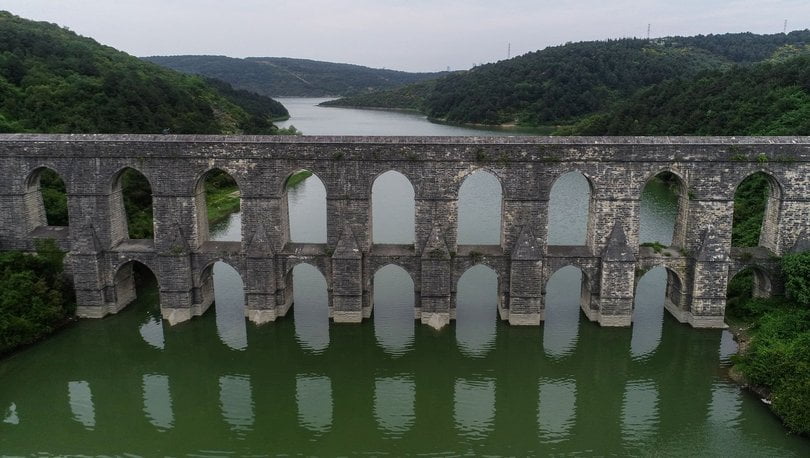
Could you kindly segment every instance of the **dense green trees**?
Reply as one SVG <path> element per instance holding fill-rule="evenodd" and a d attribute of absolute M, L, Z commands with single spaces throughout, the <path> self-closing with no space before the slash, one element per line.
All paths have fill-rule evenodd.
<path fill-rule="evenodd" d="M 532 126 L 568 126 L 599 113 L 608 113 L 572 130 L 563 130 L 558 133 L 630 134 L 631 128 L 637 127 L 633 132 L 655 133 L 642 124 L 638 126 L 621 123 L 609 132 L 604 129 L 613 121 L 613 111 L 639 91 L 649 88 L 643 109 L 656 114 L 658 107 L 656 95 L 665 90 L 679 95 L 696 76 L 712 70 L 720 71 L 736 65 L 748 65 L 769 59 L 779 61 L 810 52 L 810 31 L 796 31 L 788 34 L 758 35 L 748 33 L 686 37 L 672 37 L 653 40 L 629 39 L 573 43 L 544 49 L 508 60 L 476 67 L 469 71 L 454 73 L 437 80 L 428 92 L 412 89 L 379 92 L 335 101 L 332 105 L 408 108 L 417 107 L 432 118 L 453 122 L 480 124 L 514 124 Z M 756 103 L 770 102 L 769 110 L 787 107 L 792 113 L 781 120 L 787 131 L 803 123 L 806 113 L 796 107 L 807 106 L 802 94 L 795 91 L 789 94 L 776 94 L 774 100 L 759 98 Z M 802 76 L 801 69 L 779 69 L 787 74 L 770 84 L 773 88 L 790 86 Z M 703 130 L 727 129 L 724 117 L 738 115 L 721 111 L 727 106 L 717 105 L 716 122 Z M 663 119 L 661 128 L 668 128 L 670 134 L 688 133 L 683 129 L 689 126 L 676 122 L 673 128 Z M 766 133 L 780 133 L 778 122 L 774 127 L 764 121 L 757 129 Z M 688 106 L 706 101 L 684 94 Z M 751 121 L 753 113 L 742 112 L 739 117 L 742 122 Z M 398 97 L 402 92 L 417 95 L 420 101 Z M 728 124 L 728 129 L 739 129 L 740 124 Z M 672 84 L 658 88 L 658 84 Z"/>
<path fill-rule="evenodd" d="M 72 315 L 75 309 L 72 287 L 63 279 L 63 254 L 59 252 L 53 242 L 42 242 L 36 255 L 24 254 L 17 252 L 0 252 L 0 356 L 19 346 L 31 343 L 47 335 Z"/>
<path fill-rule="evenodd" d="M 732 297 L 729 301 L 728 316 L 749 323 L 750 343 L 747 351 L 735 357 L 735 369 L 742 373 L 750 383 L 768 390 L 773 409 L 792 431 L 806 434 L 810 432 L 810 350 L 810 285 L 810 252 L 785 255 L 781 261 L 788 299 L 781 298 L 765 299 L 750 297 L 750 289 L 745 290 L 746 282 L 735 279 L 730 290 Z"/>
<path fill-rule="evenodd" d="M 750 66 L 737 66 L 730 69 L 705 72 L 691 78 L 672 79 L 643 90 L 603 112 L 584 119 L 570 129 L 564 129 L 559 133 L 588 135 L 810 135 L 810 55 L 800 55 L 775 62 L 768 62 Z"/>
<path fill-rule="evenodd" d="M 220 84 L 217 89 L 200 78 L 181 74 L 138 59 L 52 24 L 30 21 L 0 11 L 0 132 L 143 133 L 274 133 L 271 119 L 286 116 L 286 110 L 275 101 L 251 101 L 250 106 L 240 106 L 248 97 Z"/>
<path fill-rule="evenodd" d="M 748 177 L 741 182 L 735 193 L 732 232 L 732 246 L 739 247 L 755 247 L 759 245 L 759 241 L 769 189 L 768 177 L 760 171 Z"/>

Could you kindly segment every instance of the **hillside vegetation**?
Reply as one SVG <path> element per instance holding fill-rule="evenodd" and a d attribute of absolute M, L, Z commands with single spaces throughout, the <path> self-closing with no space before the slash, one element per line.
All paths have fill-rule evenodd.
<path fill-rule="evenodd" d="M 670 80 L 643 90 L 605 112 L 586 118 L 566 133 L 581 135 L 810 135 L 810 54 L 781 61 L 761 63 L 751 67 L 737 66 L 731 69 L 706 72 L 689 79 L 683 78 Z"/>
<path fill-rule="evenodd" d="M 159 133 L 163 132 L 207 134 L 226 133 L 274 133 L 273 119 L 288 116 L 285 107 L 267 98 L 245 101 L 252 98 L 221 83 L 212 84 L 200 78 L 178 73 L 141 60 L 49 23 L 29 21 L 0 10 L 0 132 L 97 133 Z"/>
<path fill-rule="evenodd" d="M 243 59 L 219 56 L 184 55 L 186 56 L 151 56 L 143 59 L 181 72 L 206 76 L 225 81 L 238 88 L 269 96 L 300 96 L 315 97 L 348 95 L 390 88 L 439 77 L 445 73 L 413 73 L 384 69 L 376 69 L 357 65 L 278 57 L 256 57 Z"/>
<path fill-rule="evenodd" d="M 653 40 L 627 39 L 574 43 L 548 48 L 496 63 L 479 66 L 465 72 L 459 72 L 440 78 L 420 102 L 409 102 L 409 107 L 417 106 L 431 118 L 452 122 L 476 124 L 513 124 L 530 126 L 571 125 L 587 117 L 610 109 L 641 90 L 669 80 L 687 80 L 707 71 L 728 69 L 736 66 L 752 64 L 775 58 L 787 59 L 793 55 L 791 50 L 802 49 L 810 40 L 810 31 L 796 31 L 788 34 L 758 35 L 749 33 L 665 38 Z M 330 104 L 349 106 L 390 107 L 391 91 L 365 95 L 360 104 L 353 96 Z"/>

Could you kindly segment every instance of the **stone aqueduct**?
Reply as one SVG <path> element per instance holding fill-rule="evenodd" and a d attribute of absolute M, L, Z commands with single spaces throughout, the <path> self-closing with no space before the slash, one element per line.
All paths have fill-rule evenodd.
<path fill-rule="evenodd" d="M 320 269 L 328 283 L 330 315 L 335 322 L 358 322 L 372 314 L 374 272 L 390 263 L 408 271 L 416 288 L 416 318 L 439 328 L 455 316 L 455 290 L 458 279 L 471 265 L 486 264 L 498 274 L 499 316 L 513 324 L 538 325 L 543 320 L 545 282 L 558 269 L 569 264 L 582 269 L 581 308 L 589 319 L 608 326 L 630 326 L 636 281 L 644 271 L 660 265 L 667 269 L 666 308 L 679 320 L 697 327 L 722 327 L 728 279 L 747 265 L 755 267 L 757 294 L 779 293 L 775 257 L 806 245 L 810 222 L 810 137 L 603 137 L 599 138 L 487 137 L 296 137 L 0 134 L 0 249 L 32 250 L 37 239 L 54 237 L 69 254 L 66 259 L 76 287 L 79 317 L 100 317 L 117 312 L 134 298 L 131 261 L 143 263 L 157 275 L 163 316 L 173 324 L 204 313 L 213 301 L 212 263 L 222 259 L 239 271 L 245 286 L 246 317 L 259 324 L 286 314 L 292 302 L 291 269 L 304 261 Z M 501 244 L 486 246 L 457 244 L 457 195 L 464 178 L 480 168 L 497 176 L 502 186 Z M 391 169 L 408 177 L 415 191 L 415 243 L 406 245 L 372 244 L 370 191 L 376 177 Z M 547 246 L 549 192 L 556 177 L 571 171 L 580 171 L 591 185 L 587 240 L 583 246 Z M 327 189 L 327 244 L 303 244 L 290 242 L 285 180 L 299 169 L 312 170 Z M 638 245 L 640 194 L 647 181 L 667 170 L 680 178 L 679 206 L 672 247 L 659 252 Z M 206 173 L 216 168 L 230 173 L 241 187 L 242 242 L 207 241 L 204 194 L 198 184 Z M 771 187 L 760 243 L 756 249 L 731 248 L 734 192 L 741 180 L 760 170 L 768 175 Z M 152 184 L 155 240 L 128 240 L 120 176 L 127 166 L 141 172 Z M 45 167 L 57 172 L 66 183 L 70 223 L 66 229 L 46 226 L 38 176 Z"/>

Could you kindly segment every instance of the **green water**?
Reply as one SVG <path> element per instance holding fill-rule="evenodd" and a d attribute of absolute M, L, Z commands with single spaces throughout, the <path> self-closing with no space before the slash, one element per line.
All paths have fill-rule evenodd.
<path fill-rule="evenodd" d="M 296 320 L 291 317 L 265 327 L 246 325 L 246 346 L 238 351 L 228 346 L 217 325 L 217 311 L 174 329 L 157 322 L 154 289 L 141 290 L 141 300 L 118 315 L 101 321 L 83 321 L 51 339 L 4 361 L 0 368 L 0 405 L 6 411 L 0 427 L 0 449 L 4 455 L 27 455 L 37 452 L 49 455 L 191 455 L 302 454 L 309 455 L 372 454 L 432 454 L 521 455 L 554 453 L 733 456 L 808 455 L 808 441 L 787 435 L 780 424 L 757 400 L 739 390 L 723 375 L 730 346 L 724 331 L 698 331 L 679 324 L 667 316 L 663 320 L 660 341 L 652 352 L 639 356 L 632 352 L 633 329 L 604 329 L 580 319 L 577 326 L 578 339 L 570 352 L 558 357 L 544 350 L 544 329 L 497 325 L 492 344 L 481 352 L 466 352 L 453 327 L 439 333 L 413 324 L 413 338 L 406 352 L 389 352 L 378 340 L 373 321 L 357 326 L 331 326 L 326 349 L 314 351 L 296 337 Z"/>
<path fill-rule="evenodd" d="M 214 266 L 215 306 L 203 316 L 172 328 L 161 321 L 153 279 L 140 287 L 138 300 L 120 313 L 102 320 L 83 320 L 43 342 L 0 361 L 0 455 L 264 456 L 269 455 L 467 455 L 810 456 L 810 440 L 790 435 L 759 400 L 737 388 L 725 375 L 736 346 L 727 330 L 696 330 L 676 322 L 663 309 L 666 274 L 662 268 L 650 270 L 638 283 L 632 328 L 602 328 L 586 320 L 579 310 L 580 270 L 568 266 L 554 273 L 546 285 L 546 322 L 539 328 L 514 328 L 496 321 L 497 278 L 490 269 L 478 265 L 463 275 L 457 286 L 457 320 L 439 333 L 413 320 L 414 288 L 410 277 L 397 266 L 385 266 L 374 275 L 374 317 L 360 325 L 330 325 L 325 281 L 316 268 L 302 264 L 293 269 L 294 307 L 285 318 L 258 328 L 243 319 L 244 293 L 237 271 L 220 262 Z M 485 244 L 497 239 L 500 184 L 491 176 L 475 174 L 459 197 L 459 238 Z M 588 183 L 576 173 L 559 178 L 551 191 L 549 244 L 575 244 L 584 242 Z M 384 224 L 375 223 L 374 240 L 403 242 L 413 238 L 412 189 L 395 174 L 383 174 L 372 195 L 375 216 L 387 219 Z M 295 240 L 317 241 L 325 235 L 325 190 L 312 176 L 289 195 L 291 232 Z M 667 187 L 654 181 L 641 195 L 641 240 L 670 241 L 677 202 Z M 213 239 L 239 241 L 241 217 L 238 213 L 213 228 Z M 351 126 L 354 110 L 329 110 L 345 117 L 338 125 Z"/>

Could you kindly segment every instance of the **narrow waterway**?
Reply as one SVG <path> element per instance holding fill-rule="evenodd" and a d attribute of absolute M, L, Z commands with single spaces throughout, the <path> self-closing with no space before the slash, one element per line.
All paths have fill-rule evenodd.
<path fill-rule="evenodd" d="M 579 310 L 581 272 L 572 266 L 558 270 L 547 282 L 546 321 L 540 328 L 513 328 L 496 320 L 497 277 L 483 265 L 472 268 L 458 282 L 457 322 L 439 333 L 413 320 L 414 286 L 407 273 L 396 266 L 385 266 L 374 275 L 374 317 L 362 324 L 338 326 L 329 324 L 325 280 L 316 268 L 300 264 L 293 272 L 295 306 L 287 317 L 259 328 L 243 319 L 243 284 L 235 270 L 221 262 L 214 266 L 215 306 L 202 317 L 172 328 L 161 320 L 155 284 L 147 278 L 135 303 L 106 320 L 84 320 L 48 340 L 0 362 L 0 455 L 324 455 L 543 455 L 548 454 L 702 456 L 809 456 L 810 442 L 789 434 L 758 400 L 737 388 L 724 374 L 736 346 L 726 330 L 696 330 L 676 322 L 663 309 L 666 271 L 654 268 L 639 281 L 632 328 L 602 328 L 586 320 Z M 308 134 L 469 134 L 450 127 L 431 124 L 414 114 L 314 107 L 315 100 L 285 101 L 294 118 L 288 121 Z M 479 171 L 464 184 L 459 200 L 459 239 L 471 243 L 496 243 L 500 200 L 498 179 Z M 373 190 L 374 241 L 404 243 L 413 239 L 412 188 L 396 174 L 384 174 Z M 574 172 L 559 178 L 552 189 L 549 238 L 550 244 L 584 244 L 588 183 Z M 325 236 L 325 191 L 314 175 L 288 192 L 292 240 L 320 242 Z M 654 182 L 642 194 L 641 239 L 670 242 L 677 200 L 665 184 Z M 239 241 L 241 218 L 238 213 L 211 229 L 215 239 Z"/>

